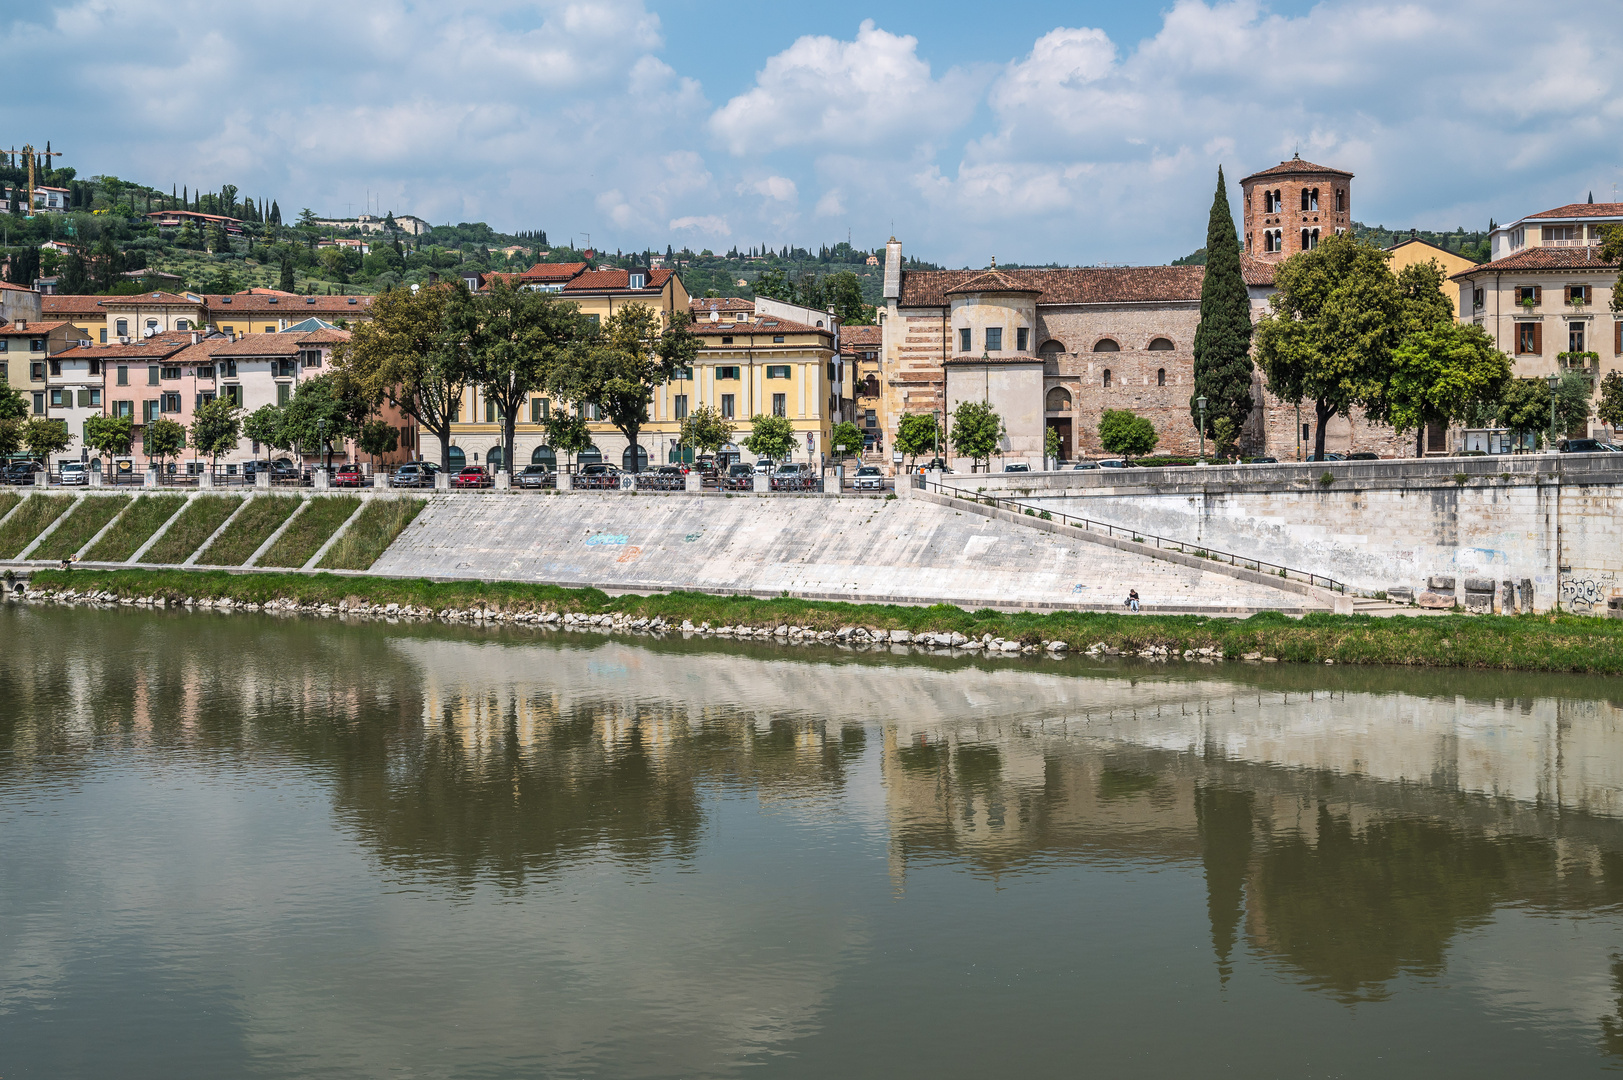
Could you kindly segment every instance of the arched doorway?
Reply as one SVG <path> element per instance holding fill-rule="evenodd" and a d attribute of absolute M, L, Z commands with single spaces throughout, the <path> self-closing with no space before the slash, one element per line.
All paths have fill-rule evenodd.
<path fill-rule="evenodd" d="M 466 464 L 466 455 L 464 449 L 454 445 L 449 448 L 447 459 L 447 469 L 451 471 L 460 471 Z"/>
<path fill-rule="evenodd" d="M 1120 351 L 1120 347 L 1117 341 L 1110 338 L 1102 338 L 1093 347 L 1093 352 L 1098 353 L 1112 353 Z"/>
<path fill-rule="evenodd" d="M 549 471 L 556 471 L 557 465 L 557 459 L 556 452 L 549 446 L 538 446 L 532 452 L 531 463 L 544 466 Z"/>
<path fill-rule="evenodd" d="M 648 469 L 648 454 L 646 449 L 640 445 L 633 447 L 628 445 L 622 455 L 622 469 L 626 471 L 639 472 Z"/>
<path fill-rule="evenodd" d="M 601 450 L 593 444 L 587 447 L 578 454 L 576 460 L 578 465 L 597 464 L 602 463 L 603 457 Z"/>
<path fill-rule="evenodd" d="M 486 461 L 491 472 L 499 471 L 503 467 L 504 457 L 504 448 L 500 446 L 494 446 L 486 453 Z"/>
<path fill-rule="evenodd" d="M 1068 460 L 1072 457 L 1073 439 L 1072 417 L 1068 415 L 1072 409 L 1072 395 L 1065 387 L 1055 386 L 1049 389 L 1046 395 L 1045 408 L 1048 415 L 1045 422 L 1047 428 L 1055 433 L 1058 445 L 1057 457 L 1062 461 Z"/>

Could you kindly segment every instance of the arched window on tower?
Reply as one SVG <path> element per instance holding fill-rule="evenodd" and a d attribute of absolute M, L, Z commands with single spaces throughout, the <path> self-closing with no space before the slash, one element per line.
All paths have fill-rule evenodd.
<path fill-rule="evenodd" d="M 1303 188 L 1300 196 L 1301 206 L 1301 210 L 1305 212 L 1318 211 L 1318 197 L 1319 193 L 1317 188 Z"/>
<path fill-rule="evenodd" d="M 1346 208 L 1346 190 L 1338 188 L 1335 193 L 1335 208 L 1337 212 L 1345 212 Z"/>
<path fill-rule="evenodd" d="M 1164 368 L 1157 370 L 1157 386 L 1164 387 L 1166 384 L 1166 372 Z"/>
<path fill-rule="evenodd" d="M 1112 376 L 1110 369 L 1104 369 L 1102 375 L 1102 383 L 1104 388 L 1107 389 L 1111 388 Z"/>
<path fill-rule="evenodd" d="M 1148 351 L 1174 351 L 1174 346 L 1171 340 L 1164 337 L 1156 337 L 1149 342 Z"/>
<path fill-rule="evenodd" d="M 1092 351 L 1096 353 L 1119 352 L 1120 348 L 1119 344 L 1115 340 L 1108 338 L 1101 338 L 1093 347 Z"/>
<path fill-rule="evenodd" d="M 1301 250 L 1305 251 L 1310 249 L 1310 231 L 1304 228 L 1301 232 Z"/>

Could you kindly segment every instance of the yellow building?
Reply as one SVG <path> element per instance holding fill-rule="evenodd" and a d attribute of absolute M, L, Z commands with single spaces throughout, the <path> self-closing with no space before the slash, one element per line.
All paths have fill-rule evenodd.
<path fill-rule="evenodd" d="M 22 393 L 30 401 L 32 415 L 45 416 L 47 383 L 53 367 L 52 358 L 88 340 L 81 330 L 66 321 L 41 321 L 18 320 L 0 327 L 0 379 Z"/>
<path fill-rule="evenodd" d="M 1477 265 L 1473 261 L 1446 249 L 1418 239 L 1410 239 L 1397 244 L 1388 249 L 1391 256 L 1389 266 L 1394 274 L 1400 273 L 1407 266 L 1434 260 L 1440 265 L 1445 282 L 1444 291 L 1448 295 L 1447 279 Z M 1460 299 L 1460 292 L 1457 288 L 1449 298 L 1457 304 Z M 1467 287 L 1461 284 L 1460 289 Z"/>

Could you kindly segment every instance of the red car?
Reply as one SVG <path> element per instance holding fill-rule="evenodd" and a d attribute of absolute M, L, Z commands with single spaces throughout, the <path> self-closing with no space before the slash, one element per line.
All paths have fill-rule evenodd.
<path fill-rule="evenodd" d="M 333 476 L 333 486 L 338 487 L 362 487 L 364 480 L 360 466 L 356 464 L 348 464 L 338 467 Z"/>
<path fill-rule="evenodd" d="M 493 486 L 493 480 L 482 466 L 468 466 L 462 469 L 450 482 L 454 488 L 465 488 L 480 489 Z"/>

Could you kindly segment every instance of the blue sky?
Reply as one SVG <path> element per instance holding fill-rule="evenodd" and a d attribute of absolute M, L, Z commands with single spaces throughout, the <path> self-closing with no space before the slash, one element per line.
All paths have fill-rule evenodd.
<path fill-rule="evenodd" d="M 360 211 L 367 203 L 440 221 L 485 220 L 504 230 L 536 228 L 608 249 L 832 242 L 877 246 L 894 230 L 908 252 L 952 266 L 1000 261 L 1155 264 L 1200 247 L 1217 166 L 1232 180 L 1300 152 L 1303 157 L 1354 171 L 1354 218 L 1395 227 L 1476 228 L 1623 186 L 1623 0 L 1589 3 L 1572 19 L 1506 0 L 1276 2 L 1181 0 L 1169 4 L 904 2 L 738 5 L 656 0 L 391 0 L 337 4 L 300 0 L 228 9 L 197 0 L 44 0 L 0 16 L 12 55 L 50 57 L 42 78 L 11 80 L 7 111 L 15 142 L 51 140 L 81 171 L 210 188 L 226 183 L 329 215 Z"/>

